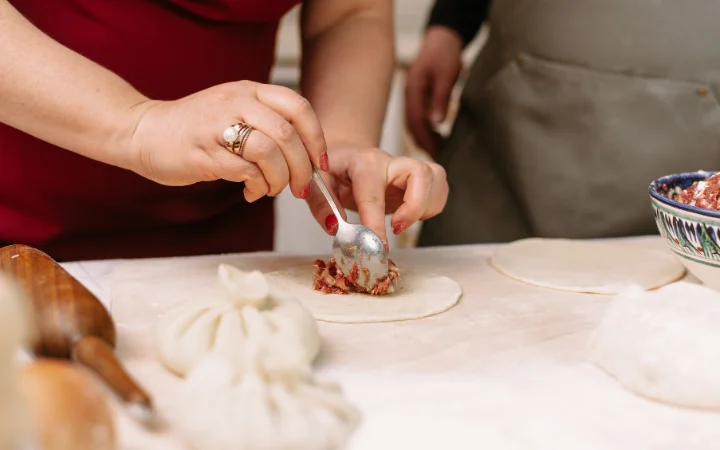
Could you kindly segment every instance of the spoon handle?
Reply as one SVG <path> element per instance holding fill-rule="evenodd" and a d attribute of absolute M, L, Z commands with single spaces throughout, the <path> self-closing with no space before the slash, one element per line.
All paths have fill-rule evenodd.
<path fill-rule="evenodd" d="M 317 185 L 328 202 L 339 223 L 345 223 L 334 201 L 332 196 L 328 190 L 324 182 L 318 169 L 313 166 L 313 179 Z"/>

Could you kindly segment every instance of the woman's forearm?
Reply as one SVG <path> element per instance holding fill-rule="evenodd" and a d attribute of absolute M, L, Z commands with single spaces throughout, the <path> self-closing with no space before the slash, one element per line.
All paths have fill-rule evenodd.
<path fill-rule="evenodd" d="M 0 0 L 0 113 L 1 122 L 66 149 L 109 164 L 131 169 L 134 163 L 130 150 L 132 136 L 139 112 L 137 106 L 148 100 L 124 80 L 97 64 L 61 45 L 37 29 L 5 0 Z"/>
<path fill-rule="evenodd" d="M 303 13 L 303 48 L 302 87 L 304 95 L 309 99 L 323 126 L 327 143 L 342 142 L 374 147 L 379 144 L 392 78 L 394 60 L 392 2 L 384 0 L 306 0 Z"/>

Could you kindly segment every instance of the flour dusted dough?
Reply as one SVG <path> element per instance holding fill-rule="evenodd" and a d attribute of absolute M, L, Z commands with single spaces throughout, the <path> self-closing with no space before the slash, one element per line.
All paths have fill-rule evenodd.
<path fill-rule="evenodd" d="M 517 241 L 500 247 L 491 259 L 491 264 L 499 271 L 507 276 L 532 285 L 560 290 L 588 293 L 607 294 L 618 294 L 629 286 L 639 286 L 646 290 L 656 288 L 677 280 L 684 275 L 685 269 L 673 256 L 657 251 L 628 246 L 572 240 L 531 238 Z"/>
<path fill-rule="evenodd" d="M 178 399 L 179 403 L 174 409 L 176 429 L 194 450 L 268 450 L 272 449 L 295 450 L 341 450 L 361 420 L 357 409 L 345 400 L 338 385 L 316 381 L 308 372 L 301 373 L 269 374 L 260 370 L 249 370 L 239 374 L 225 359 L 211 355 L 205 359 L 187 376 Z"/>
<path fill-rule="evenodd" d="M 655 291 L 645 292 L 638 290 L 620 295 L 613 302 L 598 327 L 591 336 L 588 346 L 589 359 L 597 364 L 629 390 L 645 397 L 676 405 L 704 409 L 720 409 L 720 294 L 703 286 L 679 281 Z"/>
<path fill-rule="evenodd" d="M 453 307 L 463 293 L 458 283 L 447 277 L 419 271 L 403 270 L 394 294 L 375 296 L 365 294 L 353 293 L 346 295 L 324 294 L 313 289 L 314 266 L 307 264 L 302 266 L 295 267 L 267 274 L 272 291 L 299 298 L 318 320 L 329 322 L 355 323 L 381 322 L 417 319 L 441 313 Z"/>
<path fill-rule="evenodd" d="M 319 350 L 320 340 L 316 322 L 310 313 L 296 301 L 283 294 L 270 295 L 267 281 L 261 272 L 244 272 L 232 266 L 220 264 L 218 268 L 218 280 L 226 297 L 199 299 L 185 303 L 163 315 L 159 320 L 157 330 L 158 349 L 161 360 L 168 369 L 182 376 L 186 375 L 207 354 L 216 354 L 224 357 L 237 366 L 236 370 L 243 371 L 243 361 L 250 347 L 256 346 L 266 350 L 262 363 L 264 368 L 274 371 L 293 370 L 298 366 L 304 367 L 315 358 Z"/>

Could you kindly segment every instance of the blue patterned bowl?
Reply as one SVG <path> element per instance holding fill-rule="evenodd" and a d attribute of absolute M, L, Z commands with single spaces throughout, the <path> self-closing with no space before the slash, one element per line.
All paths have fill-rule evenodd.
<path fill-rule="evenodd" d="M 649 189 L 655 221 L 661 235 L 666 241 L 670 248 L 680 259 L 687 269 L 708 286 L 720 292 L 720 211 L 709 210 L 688 205 L 672 200 L 673 195 L 697 182 L 707 178 L 718 172 L 708 172 L 700 171 L 695 172 L 676 174 L 663 177 L 653 182 Z"/>

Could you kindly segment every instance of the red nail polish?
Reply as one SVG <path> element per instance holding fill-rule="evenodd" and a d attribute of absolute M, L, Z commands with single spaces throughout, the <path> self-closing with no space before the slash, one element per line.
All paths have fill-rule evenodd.
<path fill-rule="evenodd" d="M 302 199 L 306 199 L 309 197 L 310 193 L 310 184 L 308 184 L 303 190 L 301 193 L 301 197 Z"/>
<path fill-rule="evenodd" d="M 385 250 L 385 252 L 389 254 L 390 251 L 388 241 L 384 239 L 381 239 L 382 242 Z"/>
<path fill-rule="evenodd" d="M 407 228 L 407 224 L 404 222 L 397 222 L 393 227 L 393 231 L 396 235 L 400 233 L 406 229 Z"/>
<path fill-rule="evenodd" d="M 332 232 L 334 231 L 338 224 L 338 221 L 334 214 L 331 214 L 326 217 L 325 222 L 325 226 L 327 231 Z"/>
<path fill-rule="evenodd" d="M 321 170 L 325 172 L 329 171 L 329 165 L 328 154 L 324 152 L 321 156 L 320 160 L 321 166 Z"/>

